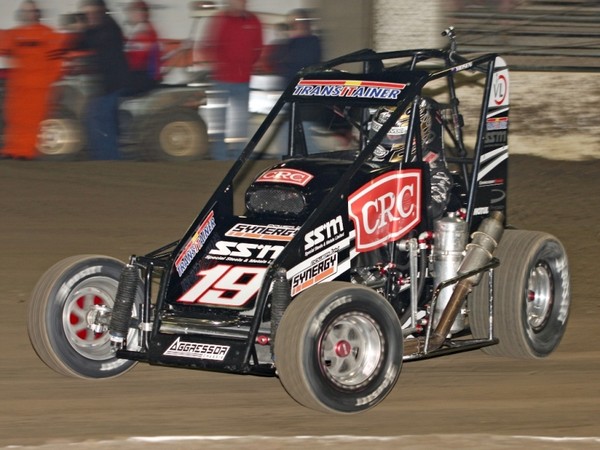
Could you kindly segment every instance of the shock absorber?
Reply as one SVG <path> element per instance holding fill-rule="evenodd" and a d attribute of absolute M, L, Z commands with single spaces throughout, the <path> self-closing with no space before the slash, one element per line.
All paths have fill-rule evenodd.
<path fill-rule="evenodd" d="M 271 343 L 274 344 L 277 329 L 285 311 L 289 305 L 291 300 L 291 290 L 289 282 L 287 278 L 285 269 L 279 268 L 276 272 L 273 283 L 271 306 Z"/>
<path fill-rule="evenodd" d="M 130 263 L 125 266 L 121 273 L 118 287 L 109 327 L 109 331 L 111 343 L 117 350 L 123 348 L 127 336 L 137 289 L 139 280 L 136 267 Z"/>

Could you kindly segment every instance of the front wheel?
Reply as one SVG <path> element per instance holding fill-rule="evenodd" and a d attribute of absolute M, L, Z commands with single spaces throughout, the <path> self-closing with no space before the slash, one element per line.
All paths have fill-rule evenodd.
<path fill-rule="evenodd" d="M 42 159 L 65 160 L 70 160 L 78 158 L 82 153 L 84 145 L 84 134 L 80 123 L 77 119 L 74 114 L 67 111 L 58 111 L 51 116 L 40 123 L 40 129 L 36 146 Z"/>
<path fill-rule="evenodd" d="M 300 404 L 319 411 L 347 414 L 358 413 L 372 408 L 384 399 L 394 387 L 401 370 L 403 351 L 403 339 L 400 323 L 392 306 L 372 289 L 343 282 L 329 282 L 312 287 L 295 298 L 285 312 L 276 334 L 274 353 L 278 375 L 284 388 Z"/>
<path fill-rule="evenodd" d="M 37 354 L 49 367 L 62 374 L 82 378 L 106 378 L 118 376 L 133 367 L 136 362 L 117 358 L 111 348 L 108 327 L 121 273 L 124 266 L 123 262 L 107 257 L 95 255 L 91 256 L 76 256 L 62 260 L 50 268 L 38 282 L 34 289 L 29 306 L 28 329 L 30 340 Z M 128 348 L 136 347 L 136 329 L 130 329 L 128 340 Z M 142 290 L 138 289 L 133 314 L 139 313 L 139 306 L 142 301 Z"/>
<path fill-rule="evenodd" d="M 500 266 L 495 270 L 494 303 L 494 333 L 499 340 L 499 345 L 486 347 L 482 350 L 491 355 L 524 358 L 542 358 L 553 352 L 560 342 L 566 327 L 570 304 L 570 286 L 568 261 L 564 247 L 554 236 L 541 232 L 521 230 L 505 230 L 495 255 L 500 261 Z M 471 329 L 475 337 L 484 337 L 489 334 L 488 283 L 487 273 L 469 297 L 470 321 Z"/>

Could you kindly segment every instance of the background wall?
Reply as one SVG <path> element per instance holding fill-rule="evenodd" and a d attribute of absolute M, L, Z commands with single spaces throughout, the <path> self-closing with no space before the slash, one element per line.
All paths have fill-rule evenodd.
<path fill-rule="evenodd" d="M 440 13 L 442 3 L 449 0 L 404 0 L 400 1 L 394 0 L 373 0 L 374 5 L 373 12 L 373 47 L 379 51 L 396 50 L 406 48 L 436 48 L 444 43 L 439 34 L 446 27 Z"/>

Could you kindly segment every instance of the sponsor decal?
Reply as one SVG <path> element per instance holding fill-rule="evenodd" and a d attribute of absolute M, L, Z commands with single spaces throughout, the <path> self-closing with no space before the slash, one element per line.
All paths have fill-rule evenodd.
<path fill-rule="evenodd" d="M 387 99 L 396 100 L 407 84 L 386 82 L 357 80 L 301 80 L 296 86 L 293 95 L 302 96 L 336 97 L 357 98 Z"/>
<path fill-rule="evenodd" d="M 478 207 L 474 208 L 473 215 L 475 216 L 488 215 L 489 213 L 489 207 L 487 206 L 483 206 L 485 207 Z"/>
<path fill-rule="evenodd" d="M 485 135 L 485 140 L 484 142 L 486 145 L 505 144 L 507 143 L 507 131 L 488 131 Z"/>
<path fill-rule="evenodd" d="M 294 296 L 304 290 L 337 273 L 338 259 L 338 248 L 332 248 L 331 250 L 311 260 L 310 265 L 306 268 L 295 275 L 291 279 L 291 295 Z"/>
<path fill-rule="evenodd" d="M 177 338 L 162 355 L 199 359 L 223 361 L 230 347 L 223 345 L 207 344 L 182 341 L 181 338 Z"/>
<path fill-rule="evenodd" d="M 483 187 L 490 186 L 497 186 L 502 185 L 506 182 L 503 178 L 499 178 L 497 179 L 483 180 L 479 182 L 479 186 Z"/>
<path fill-rule="evenodd" d="M 225 236 L 260 240 L 281 241 L 290 242 L 299 228 L 298 226 L 278 225 L 259 225 L 240 223 L 235 225 L 225 233 Z"/>
<path fill-rule="evenodd" d="M 175 266 L 178 274 L 181 276 L 201 249 L 216 226 L 213 210 L 211 211 L 202 223 L 198 227 L 196 231 L 182 250 L 175 261 Z"/>
<path fill-rule="evenodd" d="M 356 232 L 356 238 L 355 247 L 358 252 L 370 251 L 401 238 L 421 221 L 421 170 L 411 169 L 409 170 L 400 170 L 383 174 L 357 190 L 348 198 L 349 215 L 354 224 Z"/>
<path fill-rule="evenodd" d="M 458 72 L 467 69 L 471 68 L 473 64 L 472 62 L 468 62 L 454 67 L 450 70 L 452 70 L 452 72 Z"/>
<path fill-rule="evenodd" d="M 507 130 L 508 128 L 508 117 L 491 117 L 487 119 L 486 126 L 486 130 L 488 131 Z"/>
<path fill-rule="evenodd" d="M 398 138 L 407 135 L 408 125 L 399 125 L 401 126 L 396 125 L 389 130 L 387 134 L 390 140 L 397 140 Z M 382 127 L 384 123 L 372 123 L 371 128 L 373 132 L 378 132 Z"/>
<path fill-rule="evenodd" d="M 491 88 L 490 99 L 488 105 L 490 107 L 509 106 L 509 76 L 508 69 L 505 68 L 494 73 Z"/>
<path fill-rule="evenodd" d="M 286 183 L 302 186 L 306 186 L 314 177 L 313 175 L 296 169 L 280 168 L 276 168 L 268 171 L 262 174 L 256 181 L 259 182 Z"/>
<path fill-rule="evenodd" d="M 337 217 L 316 228 L 305 235 L 305 247 L 304 245 L 305 255 L 307 256 L 344 237 L 344 226 L 342 217 L 338 215 Z"/>
<path fill-rule="evenodd" d="M 228 241 L 218 241 L 213 249 L 208 252 L 206 259 L 221 260 L 233 262 L 256 263 L 264 264 L 276 259 L 285 247 L 281 245 L 262 244 Z"/>

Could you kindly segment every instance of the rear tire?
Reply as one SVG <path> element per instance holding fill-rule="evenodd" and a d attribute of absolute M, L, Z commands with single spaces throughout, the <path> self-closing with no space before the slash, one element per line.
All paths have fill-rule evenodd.
<path fill-rule="evenodd" d="M 29 307 L 28 329 L 30 340 L 38 356 L 51 368 L 61 374 L 81 378 L 107 378 L 119 376 L 133 367 L 136 362 L 116 358 L 111 346 L 107 326 L 101 330 L 94 330 L 90 327 L 95 321 L 95 316 L 104 315 L 107 325 L 113 307 L 121 272 L 124 266 L 122 262 L 112 258 L 97 255 L 89 256 L 69 257 L 52 266 L 39 280 L 33 291 Z M 128 343 L 129 349 L 136 346 L 136 331 L 130 328 Z M 137 313 L 142 300 L 142 292 L 139 288 L 136 298 L 133 316 Z"/>
<path fill-rule="evenodd" d="M 569 313 L 570 301 L 570 287 L 568 262 L 564 246 L 553 236 L 542 232 L 519 230 L 505 230 L 495 255 L 500 261 L 500 266 L 495 270 L 494 305 L 494 333 L 500 344 L 483 348 L 483 351 L 491 355 L 531 359 L 545 357 L 554 351 L 560 342 L 565 330 Z M 475 287 L 468 300 L 470 312 L 470 326 L 474 337 L 482 338 L 488 336 L 489 324 L 488 299 L 488 277 L 486 273 L 480 283 Z"/>
<path fill-rule="evenodd" d="M 300 404 L 319 411 L 346 414 L 358 413 L 372 408 L 384 399 L 393 388 L 400 373 L 403 355 L 403 338 L 400 323 L 391 305 L 372 289 L 343 282 L 329 282 L 312 287 L 295 298 L 286 311 L 278 328 L 274 350 L 279 378 L 286 391 Z"/>
<path fill-rule="evenodd" d="M 201 159 L 207 155 L 209 143 L 208 134 L 206 125 L 197 113 L 185 110 L 180 110 L 160 114 L 157 118 L 153 119 L 148 144 L 154 157 L 161 159 L 180 161 L 187 161 Z"/>

